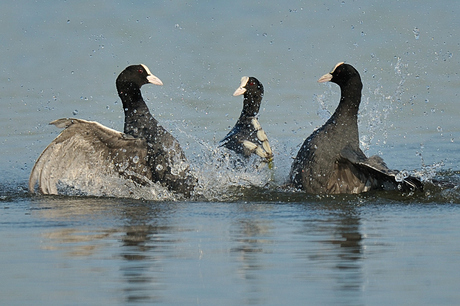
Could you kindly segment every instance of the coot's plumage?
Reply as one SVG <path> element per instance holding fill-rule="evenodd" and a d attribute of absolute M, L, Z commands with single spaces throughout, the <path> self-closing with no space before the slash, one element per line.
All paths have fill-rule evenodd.
<path fill-rule="evenodd" d="M 197 180 L 191 175 L 186 157 L 177 140 L 154 119 L 142 97 L 140 89 L 142 85 L 149 83 L 160 85 L 164 84 L 144 65 L 131 65 L 121 72 L 116 81 L 116 86 L 123 105 L 125 116 L 124 133 L 118 132 L 95 122 L 78 119 L 59 119 L 50 123 L 64 129 L 43 152 L 38 159 L 30 175 L 29 184 L 30 191 L 34 193 L 37 183 L 39 192 L 46 194 L 58 194 L 58 185 L 64 183 L 78 185 L 90 184 L 96 177 L 109 176 L 118 176 L 125 179 L 130 179 L 144 185 L 149 181 L 158 182 L 169 189 L 189 196 Z M 87 179 L 89 182 L 80 182 Z"/>
<path fill-rule="evenodd" d="M 397 188 L 404 190 L 415 190 L 424 188 L 422 184 L 416 177 L 399 177 L 398 171 L 389 169 L 380 157 L 374 156 L 367 158 L 359 147 L 359 139 L 357 119 L 361 96 L 362 84 L 360 76 L 357 70 L 349 64 L 338 63 L 331 72 L 320 78 L 317 82 L 325 82 L 330 81 L 339 85 L 341 90 L 341 97 L 340 102 L 336 110 L 329 120 L 320 128 L 315 131 L 305 140 L 292 165 L 290 175 L 290 180 L 294 187 L 316 194 L 361 193 L 372 189 Z"/>
<path fill-rule="evenodd" d="M 240 117 L 230 132 L 220 141 L 220 145 L 234 151 L 243 156 L 248 157 L 252 154 L 256 154 L 261 157 L 262 157 L 265 162 L 271 162 L 273 158 L 273 154 L 266 135 L 261 126 L 257 118 L 264 91 L 263 85 L 254 77 L 250 77 L 244 76 L 238 89 L 234 92 L 233 96 L 244 95 L 243 108 Z"/>

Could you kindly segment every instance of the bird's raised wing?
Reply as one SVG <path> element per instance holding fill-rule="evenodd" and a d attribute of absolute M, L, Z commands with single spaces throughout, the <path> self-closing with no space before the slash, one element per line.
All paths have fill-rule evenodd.
<path fill-rule="evenodd" d="M 34 193 L 37 184 L 41 194 L 59 194 L 58 190 L 63 184 L 71 188 L 90 187 L 94 189 L 107 183 L 106 178 L 120 177 L 133 179 L 137 181 L 148 181 L 150 171 L 147 165 L 147 146 L 145 140 L 133 138 L 95 122 L 78 119 L 67 118 L 55 120 L 51 124 L 64 129 L 46 148 L 39 157 L 32 170 L 29 180 L 29 190 Z"/>

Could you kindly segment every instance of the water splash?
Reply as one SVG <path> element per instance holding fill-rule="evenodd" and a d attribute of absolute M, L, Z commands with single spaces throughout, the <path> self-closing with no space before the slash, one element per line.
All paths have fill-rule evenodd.
<path fill-rule="evenodd" d="M 331 112 L 328 109 L 328 107 L 325 101 L 330 99 L 327 98 L 326 100 L 325 95 L 315 95 L 315 99 L 317 104 L 319 104 L 319 109 L 317 110 L 317 114 L 323 121 L 327 121 L 331 116 Z"/>
<path fill-rule="evenodd" d="M 128 198 L 160 201 L 169 200 L 176 200 L 180 198 L 161 185 L 150 181 L 146 178 L 143 179 L 144 184 L 140 184 L 132 180 L 117 176 L 111 175 L 99 175 L 94 177 L 91 179 L 77 179 L 67 180 L 65 179 L 58 182 L 57 188 L 59 195 L 74 196 L 86 196 L 105 197 Z"/>
<path fill-rule="evenodd" d="M 199 184 L 195 190 L 195 196 L 214 201 L 224 201 L 235 200 L 239 198 L 238 189 L 262 188 L 268 184 L 272 179 L 272 172 L 266 163 L 261 162 L 260 157 L 254 155 L 247 159 L 243 159 L 231 151 L 224 148 L 213 148 L 206 145 L 200 158 L 194 161 L 194 173 L 198 178 Z"/>

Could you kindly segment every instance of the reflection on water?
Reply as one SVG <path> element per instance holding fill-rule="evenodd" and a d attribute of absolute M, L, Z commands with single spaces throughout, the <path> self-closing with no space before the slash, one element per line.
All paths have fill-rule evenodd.
<path fill-rule="evenodd" d="M 124 293 L 124 298 L 127 302 L 136 301 L 161 301 L 161 289 L 165 283 L 162 278 L 163 262 L 175 244 L 179 243 L 179 238 L 171 237 L 171 233 L 176 233 L 182 230 L 169 226 L 165 216 L 174 214 L 174 204 L 163 205 L 156 203 L 152 205 L 144 202 L 127 203 L 122 201 L 98 199 L 74 200 L 62 205 L 61 199 L 42 202 L 42 209 L 38 210 L 38 215 L 42 218 L 57 220 L 77 220 L 76 227 L 57 228 L 42 235 L 46 239 L 43 244 L 43 249 L 61 251 L 64 256 L 73 259 L 85 257 L 90 260 L 96 260 L 100 259 L 114 261 L 108 265 L 114 264 L 120 274 L 121 288 Z M 107 217 L 114 218 L 120 222 L 115 226 L 109 221 L 107 227 L 103 224 Z M 79 224 L 78 220 L 83 220 L 90 223 L 89 226 Z M 91 225 L 91 218 L 99 225 Z M 101 267 L 106 265 L 101 263 Z"/>
<path fill-rule="evenodd" d="M 120 255 L 123 260 L 120 264 L 120 271 L 123 276 L 125 297 L 126 301 L 152 301 L 161 300 L 161 289 L 165 282 L 161 278 L 162 264 L 163 256 L 168 252 L 167 248 L 176 241 L 163 241 L 162 236 L 166 228 L 151 226 L 132 226 L 125 229 L 127 230 L 120 239 L 121 246 L 120 251 Z"/>
<path fill-rule="evenodd" d="M 229 250 L 233 254 L 232 259 L 237 263 L 234 273 L 244 284 L 244 290 L 241 299 L 241 304 L 254 305 L 262 304 L 266 303 L 266 298 L 264 285 L 265 283 L 261 275 L 265 274 L 261 272 L 271 269 L 271 265 L 263 256 L 272 253 L 270 247 L 275 241 L 276 237 L 273 237 L 273 227 L 270 221 L 257 219 L 244 219 L 235 220 L 231 230 L 231 237 L 236 245 Z"/>
<path fill-rule="evenodd" d="M 76 199 L 62 206 L 62 199 L 45 199 L 33 213 L 37 217 L 58 222 L 66 222 L 66 226 L 45 231 L 42 235 L 42 248 L 60 254 L 67 266 L 78 268 L 82 263 L 79 259 L 89 260 L 101 274 L 118 274 L 116 283 L 110 290 L 120 289 L 120 298 L 127 302 L 177 302 L 175 295 L 184 286 L 183 281 L 196 290 L 181 292 L 180 301 L 190 302 L 197 298 L 214 300 L 213 291 L 220 292 L 222 283 L 228 289 L 240 293 L 232 299 L 239 304 L 268 304 L 286 299 L 286 292 L 290 294 L 290 299 L 294 304 L 299 303 L 318 288 L 330 286 L 337 292 L 346 292 L 346 301 L 355 304 L 360 300 L 360 292 L 363 287 L 362 264 L 363 235 L 360 231 L 359 210 L 352 204 L 341 206 L 250 204 L 224 204 L 190 203 L 186 205 L 176 203 L 126 202 L 114 199 Z M 190 224 L 188 218 L 202 218 L 202 224 Z M 214 266 L 225 261 L 228 256 L 231 260 L 221 267 Z M 325 297 L 325 301 L 334 301 L 333 297 Z M 215 271 L 211 276 L 208 269 Z M 305 286 L 310 289 L 298 290 Z M 216 213 L 220 221 L 216 222 Z M 202 279 L 205 275 L 211 278 Z"/>
<path fill-rule="evenodd" d="M 359 291 L 363 285 L 362 270 L 362 235 L 360 231 L 360 219 L 358 213 L 352 208 L 345 206 L 343 210 L 339 210 L 327 219 L 314 222 L 308 221 L 304 223 L 304 234 L 308 236 L 311 235 L 329 238 L 324 240 L 319 238 L 314 240 L 318 245 L 316 253 L 305 254 L 306 259 L 312 262 L 319 267 L 325 268 L 331 270 L 331 276 L 335 288 L 345 292 L 350 290 Z"/>
<path fill-rule="evenodd" d="M 12 291 L 8 296 L 24 299 L 24 292 L 11 288 L 22 288 L 18 284 L 33 288 L 26 296 L 34 296 L 45 304 L 61 304 L 65 299 L 83 303 L 94 299 L 101 304 L 114 303 L 134 303 L 256 305 L 304 305 L 306 301 L 316 305 L 365 305 L 376 299 L 390 303 L 407 297 L 406 287 L 410 289 L 412 301 L 427 299 L 435 305 L 438 297 L 451 302 L 458 299 L 457 291 L 453 289 L 460 265 L 458 258 L 458 220 L 460 211 L 457 205 L 420 202 L 414 196 L 405 199 L 392 194 L 379 193 L 360 196 L 307 197 L 304 202 L 285 200 L 286 195 L 276 192 L 272 195 L 282 200 L 274 202 L 239 201 L 234 203 L 174 202 L 160 202 L 94 198 L 29 197 L 26 216 L 20 203 L 10 204 L 3 202 L 5 221 L 0 224 L 5 233 L 1 235 L 2 244 L 8 247 L 1 250 L 10 259 L 2 271 L 9 281 L 3 284 L 3 290 Z M 382 295 L 382 287 L 385 292 L 394 292 L 391 296 Z M 41 294 L 51 289 L 54 295 Z M 252 198 L 246 190 L 244 197 Z M 426 290 L 427 283 L 432 290 Z"/>

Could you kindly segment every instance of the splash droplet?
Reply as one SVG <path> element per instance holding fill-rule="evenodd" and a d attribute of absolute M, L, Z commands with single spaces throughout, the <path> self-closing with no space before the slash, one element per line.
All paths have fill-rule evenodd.
<path fill-rule="evenodd" d="M 413 33 L 416 40 L 418 40 L 420 36 L 420 31 L 416 26 L 413 30 Z"/>

